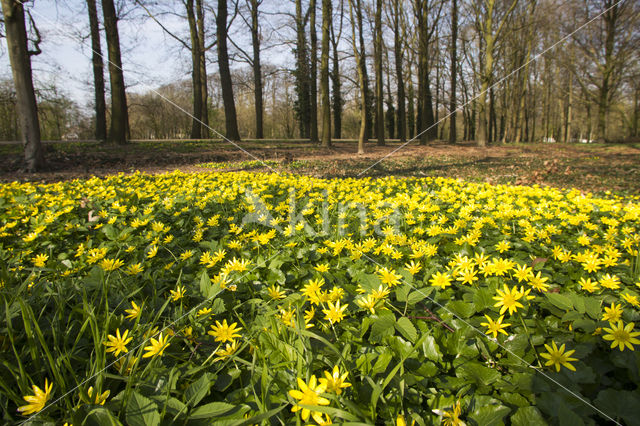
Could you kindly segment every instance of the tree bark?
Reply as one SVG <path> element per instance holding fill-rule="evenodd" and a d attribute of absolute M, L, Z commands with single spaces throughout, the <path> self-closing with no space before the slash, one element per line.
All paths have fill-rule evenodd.
<path fill-rule="evenodd" d="M 127 143 L 127 135 L 129 128 L 128 113 L 122 65 L 119 38 L 117 26 L 117 18 L 113 0 L 102 0 L 102 4 L 104 19 L 104 24 L 108 50 L 109 68 L 111 91 L 111 122 L 108 140 L 119 144 L 123 144 Z"/>
<path fill-rule="evenodd" d="M 376 112 L 375 116 L 376 128 L 377 146 L 385 146 L 384 123 L 384 96 L 383 83 L 382 60 L 382 0 L 376 0 L 375 12 L 374 45 L 375 78 L 376 80 L 375 86 L 376 90 Z"/>
<path fill-rule="evenodd" d="M 310 73 L 309 77 L 310 97 L 310 140 L 313 144 L 318 142 L 318 120 L 317 87 L 317 43 L 316 20 L 316 11 L 317 9 L 316 0 L 310 0 Z"/>
<path fill-rule="evenodd" d="M 236 111 L 233 91 L 233 87 L 230 70 L 227 43 L 227 21 L 228 13 L 226 0 L 218 0 L 218 13 L 216 18 L 217 34 L 218 61 L 222 95 L 225 112 L 226 137 L 233 141 L 240 141 L 240 137 L 238 129 Z"/>
<path fill-rule="evenodd" d="M 355 58 L 356 58 L 356 66 L 358 74 L 358 80 L 360 92 L 360 128 L 358 140 L 358 154 L 364 154 L 364 146 L 366 138 L 367 119 L 366 121 L 367 109 L 366 96 L 368 88 L 366 85 L 365 76 L 363 69 L 367 67 L 363 67 L 364 57 L 364 49 L 359 49 L 356 43 L 356 25 L 352 25 L 352 46 Z M 354 7 L 353 0 L 349 0 L 349 8 L 351 23 L 355 22 L 353 12 Z M 360 18 L 358 27 L 360 31 L 362 28 L 362 22 Z M 354 0 L 358 2 L 355 7 L 359 7 L 360 4 L 359 0 Z"/>
<path fill-rule="evenodd" d="M 458 17 L 458 11 L 457 0 L 452 0 L 451 21 L 451 55 L 450 59 L 451 63 L 450 88 L 450 102 L 449 143 L 453 144 L 457 141 L 456 119 L 457 111 L 456 96 L 457 60 L 457 39 Z"/>
<path fill-rule="evenodd" d="M 404 46 L 400 23 L 401 15 L 400 4 L 400 0 L 393 0 L 393 16 L 395 69 L 397 89 L 398 106 L 397 115 L 397 133 L 398 137 L 402 142 L 406 141 L 406 123 L 405 94 L 405 87 L 403 73 L 403 54 Z"/>
<path fill-rule="evenodd" d="M 185 4 L 187 13 L 187 17 L 189 25 L 191 42 L 192 69 L 193 111 L 192 124 L 190 136 L 193 139 L 200 139 L 202 134 L 201 130 L 202 128 L 202 102 L 203 98 L 202 94 L 201 69 L 201 63 L 200 44 L 193 0 L 186 0 Z"/>
<path fill-rule="evenodd" d="M 28 47 L 24 9 L 22 3 L 15 0 L 2 0 L 2 7 L 4 19 L 5 33 L 11 66 L 17 101 L 17 109 L 25 158 L 26 170 L 31 173 L 42 170 L 44 164 L 44 157 L 40 137 L 40 131 L 35 93 L 33 86 L 31 62 Z"/>
<path fill-rule="evenodd" d="M 92 60 L 94 80 L 95 110 L 95 138 L 99 141 L 105 141 L 107 137 L 106 110 L 104 72 L 104 67 L 102 55 L 101 46 L 99 23 L 97 12 L 96 0 L 87 0 L 89 18 L 92 49 Z"/>
<path fill-rule="evenodd" d="M 338 34 L 336 35 L 333 23 L 333 19 L 331 19 L 330 24 L 332 51 L 332 68 L 331 73 L 332 95 L 333 127 L 333 137 L 336 139 L 341 139 L 342 100 L 339 62 L 338 45 L 342 31 L 343 5 L 343 0 L 340 0 L 340 28 Z"/>
<path fill-rule="evenodd" d="M 437 137 L 437 128 L 435 125 L 429 74 L 429 42 L 430 36 L 428 22 L 428 0 L 416 0 L 415 4 L 416 12 L 418 19 L 418 34 L 419 40 L 418 45 L 418 112 L 419 116 L 418 133 L 420 136 L 420 144 L 423 145 Z"/>
<path fill-rule="evenodd" d="M 198 32 L 199 49 L 200 59 L 200 68 L 201 100 L 201 119 L 202 123 L 201 132 L 201 138 L 210 138 L 209 125 L 208 94 L 208 80 L 205 55 L 206 51 L 205 40 L 205 18 L 204 13 L 203 0 L 196 0 L 196 17 Z"/>
<path fill-rule="evenodd" d="M 261 66 L 260 48 L 261 42 L 260 38 L 259 17 L 259 6 L 262 1 L 256 0 L 250 0 L 251 10 L 251 28 L 253 55 L 253 59 L 252 64 L 253 68 L 254 88 L 254 97 L 256 121 L 256 139 L 264 139 L 264 121 L 263 117 L 264 113 L 263 98 L 263 86 Z"/>
<path fill-rule="evenodd" d="M 362 75 L 361 87 L 363 91 L 363 101 L 365 106 L 364 125 L 364 142 L 368 141 L 371 137 L 372 133 L 372 105 L 371 92 L 369 86 L 369 80 L 366 62 L 366 49 L 364 40 L 363 9 L 362 0 L 357 0 L 354 6 L 356 10 L 356 19 L 355 24 L 357 27 L 358 34 L 359 48 L 361 59 L 359 63 L 358 62 L 359 71 Z M 352 18 L 352 23 L 354 22 Z"/>
<path fill-rule="evenodd" d="M 302 8 L 302 0 L 295 0 L 296 32 L 297 36 L 296 47 L 296 73 L 295 71 L 297 99 L 295 107 L 299 126 L 300 138 L 310 138 L 310 90 L 308 60 L 307 49 L 305 33 L 306 19 L 303 15 Z"/>
<path fill-rule="evenodd" d="M 331 0 L 322 0 L 322 30 L 320 80 L 321 90 L 322 120 L 322 147 L 331 147 L 331 117 L 329 87 L 329 48 L 330 28 L 332 17 L 332 9 Z"/>

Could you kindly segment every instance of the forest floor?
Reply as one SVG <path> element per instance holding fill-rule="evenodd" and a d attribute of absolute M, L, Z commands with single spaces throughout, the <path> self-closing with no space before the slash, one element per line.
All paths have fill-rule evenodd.
<path fill-rule="evenodd" d="M 337 141 L 332 148 L 326 149 L 300 141 L 246 141 L 239 144 L 241 148 L 219 141 L 140 141 L 121 146 L 82 142 L 46 143 L 47 172 L 28 174 L 21 171 L 22 163 L 21 145 L 0 144 L 0 181 L 55 181 L 138 171 L 156 173 L 178 170 L 189 172 L 198 172 L 216 170 L 243 170 L 288 172 L 323 177 L 387 176 L 439 176 L 501 184 L 531 185 L 536 184 L 578 189 L 595 193 L 609 191 L 625 194 L 640 194 L 640 145 L 523 144 L 493 145 L 481 149 L 472 143 L 448 144 L 436 141 L 424 146 L 412 143 L 392 154 L 401 144 L 396 141 L 380 147 L 372 143 L 365 146 L 365 155 L 358 155 L 355 141 Z M 268 167 L 255 160 L 267 160 Z"/>

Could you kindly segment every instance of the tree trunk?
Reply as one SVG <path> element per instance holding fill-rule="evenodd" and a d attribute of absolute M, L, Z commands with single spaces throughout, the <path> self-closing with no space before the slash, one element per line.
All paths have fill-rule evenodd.
<path fill-rule="evenodd" d="M 361 60 L 358 65 L 359 71 L 362 75 L 361 88 L 363 91 L 363 100 L 365 108 L 364 125 L 364 138 L 365 142 L 371 138 L 372 130 L 372 102 L 367 68 L 366 63 L 366 49 L 364 41 L 363 10 L 362 0 L 356 0 L 355 9 L 356 7 L 356 19 L 355 24 L 357 25 L 359 45 Z"/>
<path fill-rule="evenodd" d="M 263 116 L 264 112 L 263 99 L 263 86 L 261 66 L 260 47 L 259 8 L 259 0 L 251 0 L 251 28 L 253 55 L 252 64 L 253 68 L 254 88 L 254 96 L 256 123 L 256 139 L 264 139 L 264 129 Z"/>
<path fill-rule="evenodd" d="M 404 45 L 401 32 L 400 19 L 400 0 L 393 0 L 394 49 L 396 81 L 397 87 L 398 108 L 397 113 L 397 133 L 398 137 L 402 142 L 406 141 L 406 120 L 405 97 L 405 88 L 403 74 L 403 53 Z"/>
<path fill-rule="evenodd" d="M 338 35 L 336 36 L 333 24 L 333 19 L 331 19 L 330 24 L 332 51 L 333 51 L 332 60 L 331 80 L 332 86 L 333 133 L 333 137 L 336 139 L 341 139 L 342 100 L 340 79 L 338 45 L 342 29 L 343 5 L 343 0 L 340 0 L 340 29 Z"/>
<path fill-rule="evenodd" d="M 457 107 L 456 102 L 456 88 L 457 66 L 457 39 L 458 15 L 457 0 L 452 0 L 451 23 L 451 59 L 450 94 L 450 104 L 449 143 L 454 144 L 457 138 L 456 127 L 456 111 Z"/>
<path fill-rule="evenodd" d="M 375 73 L 376 83 L 376 112 L 375 117 L 376 123 L 376 129 L 377 145 L 381 146 L 385 146 L 384 123 L 384 98 L 383 83 L 382 60 L 382 0 L 376 0 L 375 17 L 374 42 Z"/>
<path fill-rule="evenodd" d="M 329 87 L 329 48 L 330 28 L 332 17 L 332 9 L 331 0 L 322 0 L 322 29 L 321 52 L 321 65 L 320 74 L 322 117 L 322 146 L 327 147 L 331 146 L 331 117 Z"/>
<path fill-rule="evenodd" d="M 218 0 L 218 14 L 216 18 L 217 34 L 218 60 L 220 78 L 223 101 L 225 112 L 226 137 L 233 141 L 240 141 L 240 137 L 238 129 L 232 81 L 230 72 L 227 42 L 227 19 L 228 13 L 226 0 Z"/>
<path fill-rule="evenodd" d="M 419 38 L 418 45 L 418 111 L 419 115 L 418 134 L 420 134 L 420 144 L 423 145 L 437 137 L 437 129 L 435 125 L 429 74 L 429 45 L 428 6 L 428 0 L 417 0 L 415 5 L 418 18 L 418 34 Z"/>
<path fill-rule="evenodd" d="M 318 96 L 317 89 L 317 43 L 316 20 L 316 11 L 317 9 L 316 0 L 310 0 L 310 72 L 309 78 L 310 96 L 310 142 L 314 143 L 318 143 L 318 107 L 317 100 Z"/>
<path fill-rule="evenodd" d="M 105 87 L 104 76 L 104 68 L 101 47 L 99 24 L 97 12 L 96 0 L 87 0 L 92 48 L 92 60 L 94 80 L 95 106 L 95 138 L 99 141 L 105 141 L 107 138 L 106 115 Z"/>
<path fill-rule="evenodd" d="M 305 33 L 306 21 L 303 15 L 302 8 L 302 0 L 295 0 L 296 18 L 296 31 L 297 35 L 296 50 L 296 73 L 295 71 L 297 99 L 295 108 L 300 130 L 300 138 L 309 138 L 310 134 L 310 92 L 307 49 Z"/>
<path fill-rule="evenodd" d="M 25 158 L 26 170 L 31 173 L 41 170 L 44 165 L 44 157 L 40 137 L 40 132 L 36 100 L 33 85 L 31 63 L 27 40 L 24 9 L 22 4 L 16 0 L 2 0 L 5 33 L 11 66 L 17 101 L 17 109 Z"/>
<path fill-rule="evenodd" d="M 358 154 L 364 154 L 364 146 L 366 138 L 366 118 L 367 112 L 366 95 L 368 88 L 366 85 L 365 77 L 363 63 L 365 59 L 364 50 L 358 48 L 356 41 L 356 25 L 352 25 L 352 46 L 355 58 L 356 58 L 356 66 L 358 73 L 358 80 L 360 92 L 360 128 L 358 140 Z M 349 8 L 351 23 L 355 22 L 353 12 L 354 7 L 353 0 L 349 0 Z M 360 18 L 358 25 L 360 31 L 362 28 L 362 22 Z M 357 0 L 356 8 L 360 8 L 360 2 Z M 358 15 L 361 17 L 361 11 Z"/>
<path fill-rule="evenodd" d="M 200 60 L 200 78 L 201 90 L 200 90 L 202 99 L 201 104 L 201 118 L 202 124 L 201 133 L 201 137 L 206 139 L 210 137 L 209 128 L 208 92 L 208 80 L 205 53 L 205 30 L 203 0 L 196 0 L 196 14 L 198 33 Z"/>
<path fill-rule="evenodd" d="M 190 134 L 190 138 L 195 139 L 200 139 L 202 134 L 201 130 L 202 112 L 202 94 L 201 71 L 201 65 L 200 44 L 196 19 L 194 11 L 194 0 L 186 0 L 185 4 L 190 31 L 192 66 L 192 85 L 193 113 L 191 130 Z"/>
<path fill-rule="evenodd" d="M 407 100 L 407 119 L 408 135 L 410 139 L 413 139 L 415 135 L 415 120 L 416 116 L 414 107 L 415 95 L 414 91 L 413 82 L 411 78 L 409 78 Z"/>

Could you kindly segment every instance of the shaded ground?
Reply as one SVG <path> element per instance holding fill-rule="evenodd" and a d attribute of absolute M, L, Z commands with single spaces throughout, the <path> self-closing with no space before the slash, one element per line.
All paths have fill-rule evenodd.
<path fill-rule="evenodd" d="M 46 145 L 48 166 L 47 172 L 35 174 L 22 173 L 22 154 L 20 145 L 0 145 L 0 155 L 3 159 L 0 169 L 0 180 L 42 180 L 49 181 L 140 170 L 153 173 L 179 169 L 184 171 L 266 169 L 252 160 L 274 160 L 268 163 L 276 170 L 325 177 L 357 177 L 364 171 L 363 176 L 442 176 L 494 183 L 517 184 L 536 184 L 575 188 L 595 192 L 612 191 L 625 193 L 640 194 L 640 149 L 635 145 L 589 145 L 537 144 L 501 145 L 479 148 L 469 142 L 452 146 L 437 141 L 424 147 L 413 143 L 384 158 L 402 145 L 396 141 L 380 148 L 374 144 L 367 145 L 365 154 L 358 157 L 355 141 L 338 141 L 329 150 L 300 141 L 248 141 L 240 143 L 238 147 L 218 141 L 179 141 L 155 142 L 135 142 L 123 147 L 85 143 L 58 143 Z M 372 167 L 375 162 L 385 159 Z M 223 162 L 236 162 L 231 165 Z"/>

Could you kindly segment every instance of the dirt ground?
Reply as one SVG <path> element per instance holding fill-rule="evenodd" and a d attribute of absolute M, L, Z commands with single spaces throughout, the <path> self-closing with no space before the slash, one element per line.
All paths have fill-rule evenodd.
<path fill-rule="evenodd" d="M 21 171 L 23 163 L 20 145 L 0 145 L 0 181 L 52 181 L 139 171 L 157 173 L 176 170 L 199 172 L 216 169 L 215 164 L 203 168 L 203 163 L 238 162 L 237 166 L 225 170 L 237 169 L 267 170 L 248 160 L 271 160 L 279 162 L 276 171 L 298 173 L 324 177 L 346 177 L 391 175 L 406 176 L 444 176 L 500 184 L 536 184 L 579 189 L 594 192 L 612 191 L 628 194 L 640 194 L 640 149 L 635 145 L 524 144 L 512 145 L 497 145 L 481 148 L 469 143 L 451 145 L 441 142 L 434 142 L 424 146 L 413 143 L 404 146 L 398 142 L 392 142 L 383 147 L 367 143 L 364 155 L 357 155 L 357 144 L 353 141 L 338 141 L 328 149 L 302 142 L 252 141 L 242 142 L 235 146 L 220 141 L 158 142 L 136 142 L 123 146 L 118 146 L 89 143 L 56 143 L 46 144 L 47 169 L 42 173 L 28 174 Z"/>

